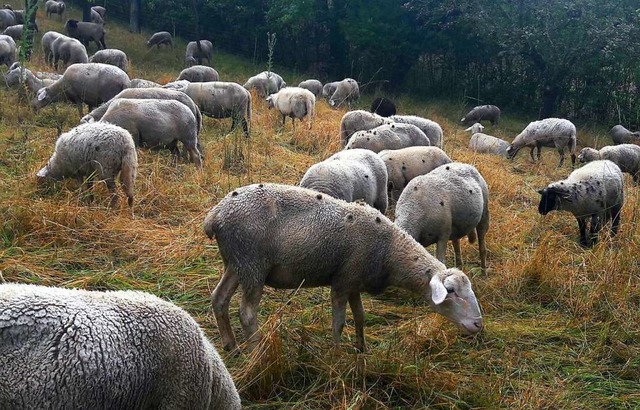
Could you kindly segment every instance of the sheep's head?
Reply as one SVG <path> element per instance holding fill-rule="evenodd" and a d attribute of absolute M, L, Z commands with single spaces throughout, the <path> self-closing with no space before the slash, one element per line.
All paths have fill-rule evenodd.
<path fill-rule="evenodd" d="M 471 334 L 479 333 L 483 328 L 483 323 L 479 305 L 472 289 L 471 283 L 467 276 L 460 270 L 453 268 L 436 273 L 432 276 L 429 285 L 431 293 L 429 302 L 436 312 L 444 316 L 455 324 L 464 332 Z"/>
<path fill-rule="evenodd" d="M 273 95 L 274 94 L 270 95 L 266 98 L 267 105 L 269 109 L 275 108 L 274 107 L 275 105 L 273 99 Z"/>
<path fill-rule="evenodd" d="M 506 150 L 507 158 L 513 160 L 519 150 L 519 148 L 515 148 L 512 143 Z"/>
<path fill-rule="evenodd" d="M 589 147 L 584 147 L 580 152 L 578 156 L 578 159 L 580 163 L 590 162 L 599 159 L 599 151 Z"/>
<path fill-rule="evenodd" d="M 51 103 L 52 99 L 50 94 L 47 88 L 42 88 L 37 92 L 36 97 L 32 101 L 31 105 L 36 111 L 46 106 Z"/>
<path fill-rule="evenodd" d="M 185 62 L 188 67 L 192 67 L 190 66 L 196 65 L 197 61 L 196 60 L 193 56 L 189 56 L 185 57 Z"/>
<path fill-rule="evenodd" d="M 485 127 L 483 126 L 479 123 L 474 123 L 472 126 L 464 130 L 468 132 L 469 131 L 473 134 L 477 133 L 482 132 Z"/>

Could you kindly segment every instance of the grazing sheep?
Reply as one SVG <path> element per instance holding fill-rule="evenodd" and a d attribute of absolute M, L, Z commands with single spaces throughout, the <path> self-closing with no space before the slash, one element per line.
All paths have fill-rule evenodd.
<path fill-rule="evenodd" d="M 384 162 L 386 166 L 388 175 L 388 191 L 391 199 L 397 200 L 404 189 L 411 180 L 420 175 L 425 175 L 441 165 L 452 162 L 449 156 L 441 148 L 430 146 L 414 146 L 395 150 L 386 150 L 382 151 L 378 154 Z"/>
<path fill-rule="evenodd" d="M 343 146 L 346 146 L 351 136 L 358 131 L 364 131 L 372 129 L 385 124 L 391 124 L 393 120 L 386 119 L 374 113 L 372 113 L 362 110 L 356 110 L 354 111 L 350 111 L 344 114 L 341 120 L 340 131 L 340 137 Z"/>
<path fill-rule="evenodd" d="M 28 69 L 18 66 L 7 73 L 3 75 L 4 81 L 8 87 L 13 87 L 22 83 L 26 84 L 30 91 L 35 93 L 41 89 L 54 83 L 57 80 L 47 79 L 42 79 L 37 77 Z"/>
<path fill-rule="evenodd" d="M 384 213 L 388 207 L 387 188 L 387 172 L 385 164 L 381 158 L 370 150 L 360 149 L 342 151 L 335 154 L 323 161 L 313 165 L 305 173 L 299 185 L 302 187 L 314 190 L 348 202 L 353 202 L 360 200 Z"/>
<path fill-rule="evenodd" d="M 66 6 L 64 2 L 62 1 L 51 0 L 47 0 L 45 4 L 46 16 L 49 17 L 53 14 L 57 14 L 61 19 L 64 12 L 65 12 Z"/>
<path fill-rule="evenodd" d="M 115 66 L 98 63 L 88 63 L 84 64 L 74 64 L 68 67 L 62 77 L 53 84 L 40 90 L 32 103 L 32 107 L 37 110 L 61 99 L 65 99 L 76 104 L 80 115 L 82 116 L 82 103 L 87 104 L 90 110 L 107 101 L 124 89 L 129 87 L 130 81 L 126 73 Z"/>
<path fill-rule="evenodd" d="M 334 82 L 327 83 L 323 86 L 322 95 L 325 99 L 329 100 L 330 97 L 334 94 L 336 89 L 339 82 L 338 81 Z"/>
<path fill-rule="evenodd" d="M 16 60 L 17 49 L 15 41 L 9 36 L 0 34 L 0 66 L 5 65 L 9 68 Z"/>
<path fill-rule="evenodd" d="M 196 64 L 201 65 L 206 58 L 207 64 L 211 65 L 212 51 L 213 53 L 213 46 L 211 42 L 207 40 L 190 41 L 186 47 L 185 58 L 185 62 L 187 66 L 191 66 Z"/>
<path fill-rule="evenodd" d="M 248 79 L 246 83 L 242 86 L 247 90 L 256 89 L 259 97 L 264 98 L 279 91 L 286 86 L 286 82 L 277 74 L 273 72 L 264 71 Z"/>
<path fill-rule="evenodd" d="M 173 49 L 173 41 L 171 33 L 164 31 L 160 31 L 162 32 L 157 32 L 152 35 L 149 39 L 146 44 L 148 48 L 155 46 L 159 49 L 162 44 L 169 46 Z"/>
<path fill-rule="evenodd" d="M 583 148 L 578 155 L 578 159 L 580 163 L 591 162 L 597 160 L 609 160 L 615 163 L 623 173 L 630 173 L 636 186 L 640 180 L 640 146 L 633 144 L 621 144 L 614 146 L 605 146 L 598 151 L 592 148 Z"/>
<path fill-rule="evenodd" d="M 96 13 L 99 15 L 103 23 L 102 23 L 103 25 L 106 17 L 106 8 L 101 6 L 93 6 L 91 7 L 92 13 L 92 22 L 93 20 L 93 14 Z"/>
<path fill-rule="evenodd" d="M 99 49 L 105 49 L 107 48 L 105 40 L 105 30 L 103 25 L 90 22 L 80 22 L 70 18 L 65 24 L 65 30 L 68 36 L 80 40 L 87 48 L 89 42 L 93 40 Z"/>
<path fill-rule="evenodd" d="M 62 35 L 61 35 L 55 39 L 51 45 L 53 67 L 58 70 L 58 63 L 62 60 L 62 66 L 67 67 L 74 64 L 81 63 L 88 63 L 89 61 L 86 48 L 79 40 Z"/>
<path fill-rule="evenodd" d="M 387 98 L 383 97 L 378 97 L 373 100 L 371 106 L 370 111 L 384 117 L 388 117 L 396 115 L 396 107 L 395 103 L 391 100 Z"/>
<path fill-rule="evenodd" d="M 456 266 L 461 266 L 460 238 L 467 236 L 471 244 L 477 239 L 479 247 L 481 268 L 486 270 L 486 249 L 485 236 L 489 228 L 489 191 L 485 181 L 476 168 L 470 165 L 455 162 L 441 166 L 424 175 L 418 176 L 409 183 L 400 196 L 396 205 L 396 224 L 423 245 L 437 244 L 436 253 L 438 260 L 444 263 L 447 243 L 451 239 L 455 252 Z"/>
<path fill-rule="evenodd" d="M 551 183 L 545 188 L 538 191 L 541 197 L 538 209 L 539 213 L 544 215 L 554 210 L 561 210 L 570 212 L 576 217 L 580 233 L 580 245 L 585 246 L 592 246 L 597 240 L 598 232 L 607 221 L 612 220 L 611 235 L 616 235 L 619 227 L 621 211 L 624 202 L 623 177 L 620 168 L 610 160 L 596 160 L 587 164 L 571 173 L 567 179 Z M 590 228 L 588 238 L 586 233 L 587 223 L 590 217 Z"/>
<path fill-rule="evenodd" d="M 187 106 L 180 102 L 174 100 L 156 99 L 138 99 L 118 98 L 111 103 L 100 121 L 117 125 L 129 131 L 133 137 L 136 146 L 152 148 L 160 148 L 165 147 L 170 148 L 176 160 L 180 154 L 177 145 L 178 141 L 182 143 L 190 158 L 198 167 L 202 166 L 201 153 L 198 148 L 198 127 L 196 119 Z"/>
<path fill-rule="evenodd" d="M 104 20 L 101 15 L 97 11 L 92 8 L 90 15 L 90 22 L 104 26 Z"/>
<path fill-rule="evenodd" d="M 309 80 L 302 81 L 298 86 L 298 87 L 306 89 L 312 92 L 316 98 L 317 100 L 321 95 L 323 90 L 323 86 L 321 82 L 319 80 L 313 79 L 307 79 Z"/>
<path fill-rule="evenodd" d="M 186 311 L 151 294 L 138 291 L 116 291 L 102 292 L 7 283 L 0 286 L 0 385 L 12 387 L 0 389 L 0 402 L 3 408 L 32 410 L 46 409 L 241 409 L 240 399 L 232 379 L 222 360 L 197 323 Z"/>
<path fill-rule="evenodd" d="M 383 125 L 367 131 L 359 131 L 353 134 L 346 146 L 345 149 L 362 148 L 371 150 L 376 153 L 384 150 L 405 148 L 411 146 L 429 146 L 430 142 L 426 135 L 417 127 L 411 124 L 393 123 Z"/>
<path fill-rule="evenodd" d="M 632 132 L 627 129 L 621 125 L 616 125 L 610 130 L 610 134 L 615 145 L 628 143 L 635 144 L 640 144 L 640 131 Z"/>
<path fill-rule="evenodd" d="M 104 49 L 98 51 L 92 56 L 90 57 L 89 62 L 96 63 L 101 63 L 113 65 L 119 68 L 125 72 L 128 72 L 128 66 L 129 62 L 127 56 L 123 51 L 116 49 Z"/>
<path fill-rule="evenodd" d="M 335 91 L 329 99 L 329 105 L 336 108 L 341 106 L 346 103 L 351 108 L 351 104 L 357 102 L 360 96 L 358 83 L 355 79 L 347 78 L 337 83 Z"/>
<path fill-rule="evenodd" d="M 239 188 L 229 194 L 210 210 L 204 221 L 204 231 L 209 238 L 216 238 L 219 250 L 225 265 L 223 276 L 212 294 L 213 309 L 225 350 L 235 349 L 236 343 L 229 319 L 229 303 L 238 286 L 243 287 L 239 316 L 245 335 L 253 345 L 258 339 L 257 310 L 265 285 L 280 289 L 297 289 L 301 287 L 331 286 L 333 342 L 338 344 L 345 323 L 346 303 L 350 304 L 355 319 L 356 347 L 364 351 L 364 311 L 360 296 L 361 292 L 380 293 L 388 286 L 400 287 L 422 295 L 434 309 L 468 333 L 478 333 L 482 328 L 481 312 L 469 280 L 464 273 L 456 269 L 448 269 L 427 252 L 424 248 L 374 208 L 346 202 L 305 188 L 275 184 L 259 184 Z"/>
<path fill-rule="evenodd" d="M 493 154 L 507 157 L 507 150 L 510 144 L 508 142 L 493 136 L 488 135 L 481 132 L 484 128 L 480 123 L 475 123 L 464 131 L 471 131 L 472 135 L 469 143 L 469 147 L 473 152 Z"/>
<path fill-rule="evenodd" d="M 219 81 L 219 75 L 217 71 L 211 67 L 207 66 L 199 65 L 195 65 L 185 69 L 181 71 L 176 81 L 185 80 L 191 82 L 202 82 Z"/>
<path fill-rule="evenodd" d="M 283 127 L 285 123 L 286 116 L 291 117 L 294 130 L 295 128 L 295 118 L 301 120 L 305 117 L 308 117 L 308 128 L 311 129 L 315 110 L 315 104 L 316 100 L 314 94 L 309 90 L 298 87 L 286 87 L 276 93 L 269 96 L 266 99 L 269 109 L 275 108 L 281 113 Z"/>
<path fill-rule="evenodd" d="M 45 167 L 38 171 L 37 176 L 40 181 L 50 178 L 57 180 L 69 177 L 77 177 L 81 183 L 86 176 L 87 180 L 86 188 L 91 189 L 94 177 L 104 181 L 111 195 L 110 207 L 114 207 L 118 199 L 116 193 L 115 178 L 120 172 L 120 182 L 127 197 L 130 210 L 133 215 L 134 186 L 138 162 L 133 138 L 129 132 L 115 125 L 100 123 L 82 124 L 66 133 L 61 134 L 56 142 L 54 152 Z"/>
<path fill-rule="evenodd" d="M 501 111 L 497 106 L 493 105 L 484 105 L 480 106 L 477 106 L 470 110 L 461 120 L 462 123 L 466 125 L 476 123 L 480 123 L 484 120 L 490 121 L 493 126 L 497 125 L 499 122 Z"/>
<path fill-rule="evenodd" d="M 157 88 L 162 87 L 162 85 L 158 83 L 149 80 L 136 78 L 131 80 L 130 88 Z"/>
<path fill-rule="evenodd" d="M 52 45 L 55 40 L 60 37 L 65 35 L 54 31 L 47 31 L 42 37 L 41 41 L 41 45 L 43 52 L 46 65 L 53 65 L 53 54 Z M 56 1 L 52 0 L 50 1 Z"/>
<path fill-rule="evenodd" d="M 249 137 L 249 125 L 251 121 L 251 96 L 249 92 L 237 83 L 229 82 L 220 82 L 192 83 L 185 81 L 178 81 L 165 85 L 164 87 L 184 92 L 194 101 L 203 114 L 213 118 L 232 118 L 232 122 L 231 131 L 240 122 L 242 126 L 245 136 Z"/>
<path fill-rule="evenodd" d="M 509 159 L 513 159 L 521 148 L 525 146 L 530 147 L 530 157 L 534 162 L 533 152 L 537 147 L 537 158 L 540 160 L 542 146 L 549 147 L 554 147 L 558 150 L 560 157 L 558 167 L 562 166 L 565 157 L 564 153 L 565 147 L 568 147 L 571 155 L 572 168 L 575 165 L 576 129 L 573 123 L 565 119 L 551 118 L 547 118 L 542 120 L 531 122 L 513 141 L 507 150 L 507 155 Z"/>
<path fill-rule="evenodd" d="M 14 41 L 20 41 L 22 37 L 24 25 L 20 24 L 19 25 L 15 25 L 7 27 L 2 33 L 3 34 L 8 36 L 14 39 Z M 35 31 L 38 32 L 37 28 Z"/>
<path fill-rule="evenodd" d="M 413 115 L 394 115 L 388 118 L 398 123 L 413 124 L 422 130 L 429 139 L 432 145 L 443 149 L 443 131 L 441 127 L 437 122 L 421 117 Z"/>
<path fill-rule="evenodd" d="M 22 24 L 23 22 L 19 16 L 13 10 L 4 8 L 0 10 L 0 31 L 4 31 L 7 27 L 18 24 Z"/>

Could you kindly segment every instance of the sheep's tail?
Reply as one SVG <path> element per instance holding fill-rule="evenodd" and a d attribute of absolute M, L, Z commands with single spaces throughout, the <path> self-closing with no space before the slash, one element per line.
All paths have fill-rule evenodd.
<path fill-rule="evenodd" d="M 476 229 L 474 229 L 467 235 L 469 243 L 473 244 L 477 240 L 477 236 Z"/>
<path fill-rule="evenodd" d="M 131 214 L 133 215 L 134 188 L 137 171 L 137 165 L 138 163 L 136 150 L 133 146 L 124 154 L 122 161 L 122 166 L 120 176 L 120 180 L 122 188 L 126 195 Z"/>

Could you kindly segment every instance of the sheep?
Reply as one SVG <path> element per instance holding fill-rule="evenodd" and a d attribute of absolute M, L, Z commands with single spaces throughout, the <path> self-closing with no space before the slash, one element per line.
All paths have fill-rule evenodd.
<path fill-rule="evenodd" d="M 158 83 L 149 80 L 136 78 L 135 79 L 131 79 L 130 88 L 157 88 L 162 87 L 162 85 Z"/>
<path fill-rule="evenodd" d="M 41 43 L 45 61 L 46 65 L 53 65 L 53 54 L 52 45 L 55 40 L 60 37 L 65 35 L 54 31 L 48 31 L 42 36 Z M 56 1 L 52 0 L 50 1 Z M 85 52 L 86 55 L 86 49 Z"/>
<path fill-rule="evenodd" d="M 383 125 L 367 131 L 359 131 L 354 134 L 346 145 L 345 149 L 362 148 L 369 149 L 376 153 L 389 149 L 399 149 L 411 146 L 429 146 L 430 142 L 424 133 L 417 127 L 411 124 L 393 123 Z"/>
<path fill-rule="evenodd" d="M 420 175 L 423 175 L 442 165 L 452 162 L 450 158 L 442 149 L 432 146 L 414 146 L 395 150 L 384 150 L 378 153 L 386 166 L 388 177 L 388 191 L 391 200 L 397 200 L 404 189 L 411 180 Z"/>
<path fill-rule="evenodd" d="M 91 12 L 90 13 L 90 22 L 96 24 L 100 24 L 98 25 L 104 26 L 104 21 L 101 15 L 96 11 L 92 8 Z"/>
<path fill-rule="evenodd" d="M 149 39 L 146 44 L 149 49 L 155 46 L 159 49 L 162 44 L 166 45 L 173 48 L 173 41 L 171 33 L 164 31 L 160 31 L 162 32 L 157 32 L 152 35 Z"/>
<path fill-rule="evenodd" d="M 537 147 L 537 158 L 540 160 L 542 146 L 549 147 L 554 147 L 558 150 L 560 157 L 558 167 L 561 167 L 564 161 L 564 149 L 568 146 L 571 156 L 572 167 L 575 166 L 576 129 L 573 123 L 565 119 L 551 118 L 547 118 L 542 120 L 531 122 L 513 141 L 507 150 L 507 155 L 509 159 L 514 159 L 519 150 L 525 146 L 530 147 L 530 157 L 534 162 L 533 152 Z"/>
<path fill-rule="evenodd" d="M 632 176 L 634 184 L 640 183 L 640 146 L 633 144 L 621 144 L 614 146 L 606 146 L 600 149 L 599 151 L 588 147 L 582 149 L 578 156 L 579 163 L 591 162 L 597 160 L 609 160 L 615 163 L 623 173 L 628 173 Z"/>
<path fill-rule="evenodd" d="M 385 97 L 376 97 L 372 102 L 370 110 L 373 113 L 375 113 L 384 117 L 388 117 L 396 115 L 396 107 L 395 103 L 391 100 Z"/>
<path fill-rule="evenodd" d="M 211 67 L 207 66 L 199 65 L 195 65 L 185 69 L 181 71 L 176 81 L 185 80 L 191 82 L 202 82 L 219 81 L 219 75 L 217 71 Z"/>
<path fill-rule="evenodd" d="M 436 258 L 444 263 L 447 243 L 450 239 L 453 243 L 456 267 L 461 266 L 460 238 L 467 236 L 471 244 L 478 239 L 481 269 L 486 270 L 486 249 L 485 236 L 489 228 L 490 219 L 488 202 L 489 198 L 488 186 L 476 168 L 468 164 L 455 162 L 442 165 L 425 175 L 418 176 L 410 181 L 400 196 L 396 205 L 396 224 L 423 245 L 428 246 L 436 242 Z"/>
<path fill-rule="evenodd" d="M 123 51 L 116 49 L 104 49 L 98 51 L 92 56 L 89 58 L 89 62 L 96 63 L 101 63 L 113 65 L 119 68 L 125 72 L 128 72 L 128 64 L 129 64 L 127 56 Z"/>
<path fill-rule="evenodd" d="M 52 84 L 57 80 L 47 79 L 42 79 L 37 77 L 28 69 L 19 66 L 3 75 L 3 77 L 5 82 L 8 87 L 13 87 L 21 83 L 25 83 L 31 92 L 36 92 L 45 87 Z"/>
<path fill-rule="evenodd" d="M 62 35 L 55 39 L 51 45 L 52 55 L 52 64 L 55 69 L 58 69 L 58 63 L 62 61 L 63 68 L 74 64 L 81 63 L 85 64 L 89 62 L 88 55 L 85 47 L 79 40 Z"/>
<path fill-rule="evenodd" d="M 557 181 L 538 191 L 541 196 L 538 210 L 541 215 L 545 215 L 554 210 L 561 210 L 571 212 L 577 220 L 580 234 L 580 244 L 586 248 L 596 243 L 598 234 L 604 224 L 612 220 L 611 233 L 612 237 L 617 234 L 620 222 L 621 210 L 624 203 L 623 177 L 620 168 L 610 160 L 598 160 L 588 163 L 582 167 L 573 171 L 567 179 Z M 590 221 L 589 237 L 586 230 L 589 217 Z"/>
<path fill-rule="evenodd" d="M 363 149 L 355 149 L 336 153 L 323 161 L 313 165 L 307 170 L 299 184 L 302 187 L 314 190 L 348 202 L 353 202 L 360 200 L 384 213 L 388 207 L 387 188 L 387 171 L 384 161 L 372 151 Z"/>
<path fill-rule="evenodd" d="M 194 101 L 202 113 L 213 118 L 232 118 L 232 122 L 231 131 L 240 122 L 242 126 L 245 136 L 249 137 L 249 125 L 251 121 L 252 104 L 251 95 L 248 91 L 237 83 L 229 82 L 220 82 L 192 83 L 185 81 L 177 81 L 177 82 L 166 84 L 164 87 L 184 92 Z"/>
<path fill-rule="evenodd" d="M 203 60 L 207 59 L 207 64 L 211 64 L 212 53 L 213 51 L 213 46 L 211 42 L 207 40 L 200 40 L 196 41 L 192 41 L 187 44 L 185 54 L 185 62 L 187 66 L 191 66 L 197 64 L 203 64 Z"/>
<path fill-rule="evenodd" d="M 279 91 L 286 86 L 286 84 L 280 75 L 269 71 L 264 71 L 248 79 L 246 83 L 242 86 L 247 90 L 256 89 L 259 97 L 264 98 Z"/>
<path fill-rule="evenodd" d="M 49 17 L 53 14 L 57 14 L 61 19 L 66 7 L 65 2 L 61 1 L 51 0 L 47 0 L 45 4 L 46 16 Z"/>
<path fill-rule="evenodd" d="M 14 25 L 23 23 L 20 18 L 13 10 L 4 8 L 0 10 L 0 31 L 4 30 L 8 27 Z"/>
<path fill-rule="evenodd" d="M 146 408 L 169 409 L 241 409 L 240 399 L 232 379 L 219 355 L 195 320 L 184 310 L 151 294 L 139 291 L 92 291 L 23 284 L 7 283 L 0 285 L 0 363 L 0 384 L 11 387 L 0 389 L 0 402 L 3 408 L 24 409 L 141 409 Z"/>
<path fill-rule="evenodd" d="M 507 157 L 507 150 L 510 144 L 508 142 L 493 136 L 482 133 L 484 127 L 480 123 L 475 123 L 464 131 L 471 131 L 472 135 L 470 139 L 469 147 L 473 152 L 493 154 Z"/>
<path fill-rule="evenodd" d="M 16 60 L 17 49 L 15 41 L 9 36 L 0 34 L 0 66 L 5 65 L 9 68 Z"/>
<path fill-rule="evenodd" d="M 366 131 L 385 124 L 390 124 L 395 121 L 379 116 L 379 115 L 362 110 L 356 110 L 354 111 L 350 111 L 344 114 L 341 120 L 340 131 L 340 137 L 343 147 L 347 144 L 351 136 L 358 131 Z"/>
<path fill-rule="evenodd" d="M 100 123 L 82 124 L 67 132 L 60 135 L 56 142 L 54 152 L 46 166 L 38 171 L 37 177 L 40 182 L 50 179 L 58 180 L 69 177 L 76 177 L 81 183 L 86 176 L 87 180 L 86 188 L 91 189 L 95 177 L 104 181 L 111 195 L 110 207 L 114 207 L 119 199 L 116 194 L 115 179 L 120 172 L 120 182 L 127 197 L 130 211 L 133 216 L 134 185 L 136 177 L 138 162 L 133 138 L 128 131 L 115 125 Z"/>
<path fill-rule="evenodd" d="M 286 87 L 274 94 L 272 94 L 266 99 L 269 109 L 275 108 L 282 114 L 282 124 L 284 128 L 286 116 L 291 117 L 294 130 L 295 128 L 295 118 L 301 120 L 305 117 L 308 117 L 308 128 L 311 129 L 315 110 L 315 104 L 316 100 L 314 94 L 310 91 L 306 89 L 298 87 Z"/>
<path fill-rule="evenodd" d="M 640 144 L 640 131 L 632 132 L 627 129 L 621 125 L 616 125 L 610 130 L 610 134 L 612 138 L 614 145 L 630 143 L 635 144 Z"/>
<path fill-rule="evenodd" d="M 92 16 L 91 18 L 93 22 L 94 17 L 94 13 L 98 14 L 101 19 L 103 25 L 105 20 L 106 14 L 106 8 L 101 6 L 92 6 L 91 8 L 92 12 Z"/>
<path fill-rule="evenodd" d="M 335 81 L 337 82 L 333 82 L 327 83 L 323 86 L 322 95 L 325 99 L 329 100 L 329 98 L 334 95 L 336 89 L 339 82 Z"/>
<path fill-rule="evenodd" d="M 389 117 L 389 119 L 395 122 L 400 123 L 413 124 L 422 130 L 429 139 L 432 145 L 443 149 L 443 131 L 440 125 L 436 122 L 419 116 L 411 115 L 394 115 Z"/>
<path fill-rule="evenodd" d="M 65 28 L 67 35 L 80 40 L 87 48 L 90 41 L 94 41 L 99 49 L 105 49 L 107 48 L 105 40 L 105 30 L 103 25 L 90 22 L 80 22 L 70 18 L 65 24 Z"/>
<path fill-rule="evenodd" d="M 223 275 L 212 294 L 213 309 L 225 350 L 236 349 L 236 343 L 229 319 L 229 303 L 238 286 L 243 287 L 239 314 L 244 333 L 253 346 L 258 340 L 257 310 L 265 285 L 280 289 L 296 289 L 303 287 L 331 286 L 332 312 L 332 334 L 334 343 L 338 345 L 345 322 L 346 304 L 348 300 L 355 319 L 356 347 L 364 352 L 364 312 L 360 296 L 361 292 L 380 293 L 388 286 L 400 287 L 422 295 L 434 309 L 468 333 L 478 333 L 482 328 L 482 319 L 479 306 L 467 276 L 458 269 L 448 269 L 427 252 L 424 248 L 377 210 L 373 208 L 343 201 L 305 188 L 275 184 L 255 184 L 235 189 L 209 211 L 204 221 L 204 231 L 210 239 L 216 238 L 219 250 L 225 265 Z"/>
<path fill-rule="evenodd" d="M 329 99 L 329 105 L 336 108 L 341 106 L 345 103 L 351 108 L 351 104 L 357 102 L 360 96 L 358 83 L 355 79 L 347 78 L 337 83 L 335 91 Z"/>
<path fill-rule="evenodd" d="M 309 79 L 299 83 L 298 87 L 306 89 L 312 92 L 316 98 L 317 99 L 321 96 L 323 88 L 323 87 L 322 83 L 318 80 L 314 79 Z"/>
<path fill-rule="evenodd" d="M 184 148 L 188 153 L 191 161 L 195 163 L 197 167 L 202 168 L 201 152 L 198 148 L 198 128 L 196 118 L 186 105 L 178 101 L 161 99 L 140 99 L 118 98 L 111 103 L 99 122 L 117 125 L 129 131 L 133 137 L 136 146 L 153 148 L 166 147 L 172 150 L 176 160 L 179 153 L 177 146 L 178 140 L 182 143 Z"/>
<path fill-rule="evenodd" d="M 129 87 L 130 81 L 126 73 L 114 66 L 100 63 L 87 63 L 85 64 L 74 64 L 68 67 L 62 77 L 53 84 L 40 90 L 32 103 L 32 107 L 37 110 L 61 99 L 66 99 L 77 105 L 80 116 L 82 116 L 83 103 L 87 104 L 91 111 L 100 104 L 107 101 L 124 89 Z"/>
<path fill-rule="evenodd" d="M 461 120 L 462 123 L 466 125 L 476 123 L 480 123 L 484 120 L 490 121 L 493 126 L 497 125 L 499 122 L 501 111 L 497 106 L 493 105 L 483 105 L 481 106 L 477 106 L 470 110 Z"/>
<path fill-rule="evenodd" d="M 14 39 L 14 41 L 20 41 L 22 37 L 23 29 L 24 26 L 21 24 L 17 25 L 13 25 L 6 28 L 2 33 L 3 34 L 8 36 Z"/>

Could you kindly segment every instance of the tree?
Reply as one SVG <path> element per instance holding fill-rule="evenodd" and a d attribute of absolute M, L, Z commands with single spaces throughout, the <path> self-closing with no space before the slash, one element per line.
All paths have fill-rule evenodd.
<path fill-rule="evenodd" d="M 133 33 L 141 33 L 140 19 L 141 21 L 141 0 L 130 0 L 130 18 L 129 31 Z"/>

